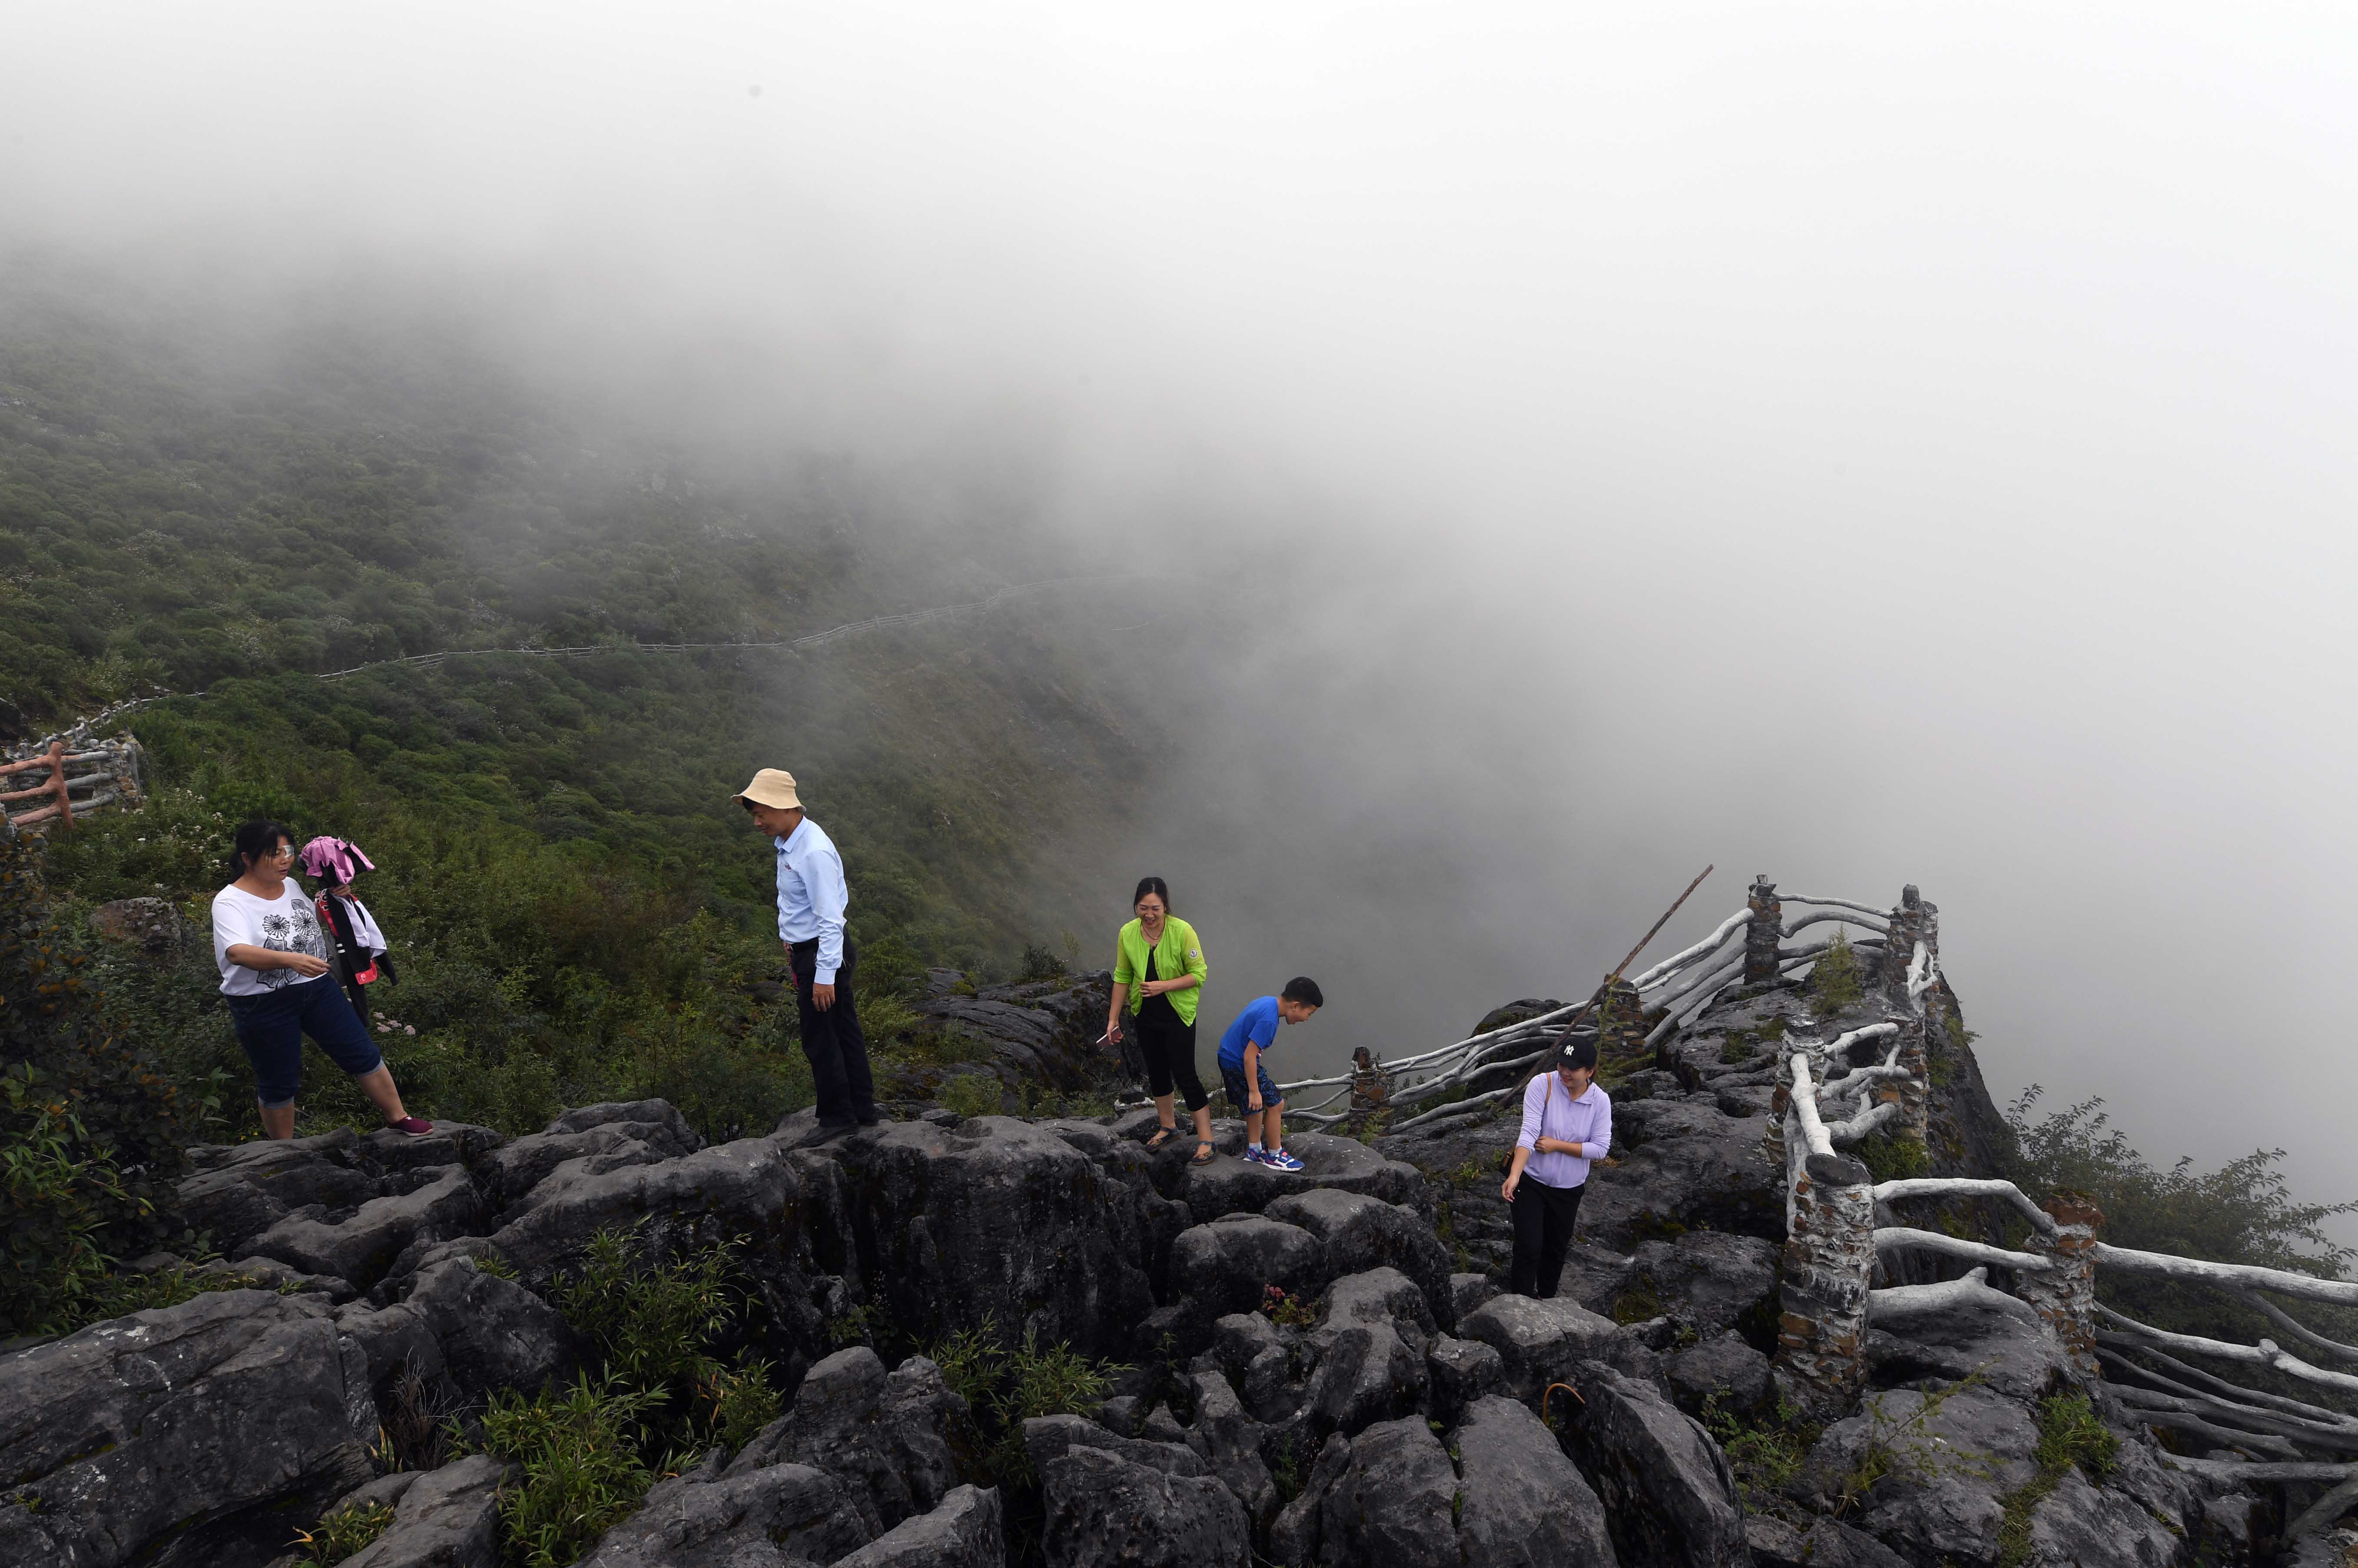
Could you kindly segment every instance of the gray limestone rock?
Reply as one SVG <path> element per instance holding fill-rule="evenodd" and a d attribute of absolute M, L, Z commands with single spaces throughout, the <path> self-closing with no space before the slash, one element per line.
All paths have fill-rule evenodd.
<path fill-rule="evenodd" d="M 1405 1415 L 1422 1407 L 1428 1389 L 1424 1356 L 1434 1336 L 1422 1292 L 1398 1270 L 1381 1268 L 1336 1281 L 1327 1292 L 1320 1323 L 1305 1337 L 1317 1364 L 1305 1390 L 1303 1412 L 1321 1429 L 1355 1433 L 1368 1423 Z"/>
<path fill-rule="evenodd" d="M 1263 1211 L 1268 1218 L 1301 1227 L 1321 1242 L 1328 1272 L 1337 1278 L 1390 1266 L 1411 1279 L 1424 1293 L 1431 1319 L 1444 1329 L 1456 1323 L 1455 1296 L 1450 1281 L 1450 1259 L 1426 1218 L 1412 1208 L 1389 1204 L 1365 1193 L 1325 1187 L 1276 1198 Z"/>
<path fill-rule="evenodd" d="M 419 1476 L 401 1490 L 391 1527 L 368 1547 L 346 1560 L 341 1568 L 498 1568 L 497 1526 L 499 1488 L 514 1468 L 492 1455 L 478 1454 Z M 338 1506 L 351 1506 L 352 1498 Z"/>
<path fill-rule="evenodd" d="M 363 1290 L 378 1281 L 404 1250 L 420 1239 L 438 1240 L 478 1230 L 488 1217 L 484 1204 L 466 1169 L 451 1165 L 423 1186 L 398 1195 L 371 1198 L 341 1220 L 302 1211 L 287 1215 L 248 1243 L 251 1252 L 309 1271 L 340 1277 Z"/>
<path fill-rule="evenodd" d="M 1173 1281 L 1193 1307 L 1199 1322 L 1209 1324 L 1229 1314 L 1250 1314 L 1262 1305 L 1266 1289 L 1273 1284 L 1292 1293 L 1314 1293 L 1331 1278 L 1323 1247 L 1314 1235 L 1299 1227 L 1257 1214 L 1237 1214 L 1181 1231 L 1172 1249 Z"/>
<path fill-rule="evenodd" d="M 997 1488 L 980 1489 L 969 1485 L 955 1487 L 929 1512 L 911 1517 L 880 1537 L 837 1562 L 833 1568 L 1002 1568 L 1007 1560 L 1001 1496 Z"/>
<path fill-rule="evenodd" d="M 106 1568 L 128 1563 L 230 1568 L 265 1563 L 283 1550 L 293 1519 L 308 1524 L 327 1503 L 370 1476 L 366 1450 L 378 1427 L 362 1352 L 341 1341 L 328 1307 L 309 1299 L 242 1291 L 206 1293 L 178 1306 L 138 1312 L 0 1358 L 0 1473 L 10 1479 L 9 1499 L 0 1506 L 0 1562 Z"/>
<path fill-rule="evenodd" d="M 654 1098 L 631 1102 L 604 1102 L 564 1110 L 544 1129 L 547 1134 L 562 1135 L 612 1126 L 623 1127 L 631 1136 L 653 1146 L 667 1157 L 679 1157 L 698 1152 L 706 1146 L 680 1112 L 665 1099 Z"/>
<path fill-rule="evenodd" d="M 1450 1457 L 1422 1416 L 1411 1416 L 1370 1425 L 1351 1440 L 1348 1469 L 1325 1491 L 1320 1505 L 1319 1562 L 1340 1568 L 1381 1564 L 1386 1568 L 1458 1568 L 1461 1560 L 1455 1523 L 1459 1486 Z"/>
<path fill-rule="evenodd" d="M 1246 1568 L 1250 1531 L 1243 1507 L 1224 1483 L 1206 1476 L 1184 1476 L 1139 1464 L 1109 1448 L 1076 1444 L 1041 1462 L 1034 1449 L 1044 1513 L 1043 1544 L 1048 1568 L 1098 1568 L 1118 1563 L 1126 1568 Z M 1026 1422 L 1027 1444 L 1033 1423 Z"/>
<path fill-rule="evenodd" d="M 874 1539 L 862 1521 L 862 1512 L 835 1478 L 805 1465 L 784 1464 L 740 1474 L 719 1475 L 708 1465 L 656 1485 L 639 1511 L 607 1531 L 576 1568 L 680 1568 L 681 1564 L 708 1563 L 732 1568 L 786 1568 L 801 1560 L 829 1564 Z"/>
<path fill-rule="evenodd" d="M 512 1281 L 479 1271 L 471 1260 L 451 1260 L 420 1272 L 406 1303 L 438 1340 L 449 1375 L 470 1395 L 480 1399 L 503 1389 L 536 1391 L 546 1380 L 568 1380 L 577 1366 L 576 1338 L 562 1315 L 537 1296 Z"/>
<path fill-rule="evenodd" d="M 1206 1460 L 1214 1476 L 1222 1481 L 1244 1506 L 1256 1537 L 1267 1530 L 1279 1511 L 1280 1500 L 1271 1474 L 1260 1453 L 1262 1425 L 1249 1417 L 1226 1379 L 1217 1372 L 1196 1373 L 1193 1379 L 1195 1409 L 1194 1429 L 1207 1446 Z"/>
<path fill-rule="evenodd" d="M 1511 1400 L 1493 1395 L 1475 1401 L 1449 1442 L 1462 1476 L 1455 1528 L 1464 1562 L 1497 1568 L 1556 1568 L 1559 1564 L 1612 1565 L 1617 1562 L 1601 1501 L 1532 1411 Z"/>
<path fill-rule="evenodd" d="M 1577 1363 L 1608 1354 L 1617 1325 L 1563 1296 L 1544 1301 L 1515 1295 L 1501 1295 L 1484 1304 L 1460 1325 L 1460 1336 L 1487 1345 L 1500 1355 L 1505 1390 L 1536 1411 L 1549 1384 L 1569 1380 Z"/>
<path fill-rule="evenodd" d="M 1126 1357 L 1136 1328 L 1153 1307 L 1145 1268 L 1148 1235 L 1139 1194 L 1049 1128 L 988 1115 L 966 1119 L 954 1129 L 911 1121 L 858 1130 L 827 1145 L 826 1159 L 844 1173 L 839 1188 L 809 1217 L 815 1244 L 831 1271 L 857 1272 L 871 1303 L 882 1303 L 901 1330 L 919 1342 L 993 1321 L 1001 1334 L 1066 1343 L 1086 1355 Z"/>
<path fill-rule="evenodd" d="M 1767 1409 L 1773 1401 L 1772 1368 L 1768 1358 L 1731 1331 L 1666 1357 L 1665 1373 L 1675 1403 L 1687 1413 L 1700 1415 L 1708 1400 L 1717 1397 L 1720 1408 L 1736 1414 L 1753 1414 Z"/>
<path fill-rule="evenodd" d="M 1500 1292 L 1498 1285 L 1486 1274 L 1476 1272 L 1457 1272 L 1450 1275 L 1450 1285 L 1456 1319 L 1462 1319 Z"/>
<path fill-rule="evenodd" d="M 947 1437 L 967 1420 L 966 1402 L 948 1389 L 934 1362 L 914 1357 L 889 1376 L 873 1350 L 856 1346 L 824 1358 L 805 1376 L 789 1411 L 755 1435 L 727 1466 L 726 1475 L 738 1476 L 791 1461 L 826 1471 L 840 1481 L 873 1531 L 881 1532 L 936 1507 L 956 1483 Z"/>
<path fill-rule="evenodd" d="M 1209 1165 L 1190 1170 L 1185 1200 L 1199 1224 L 1233 1213 L 1260 1213 L 1278 1199 L 1321 1187 L 1368 1195 L 1388 1204 L 1407 1204 L 1422 1209 L 1426 1198 L 1423 1175 L 1414 1166 L 1387 1159 L 1353 1139 L 1315 1133 L 1289 1134 L 1285 1148 L 1303 1162 L 1303 1173 L 1283 1173 L 1240 1160 L 1245 1140 L 1239 1124 L 1216 1130 L 1218 1157 Z"/>
<path fill-rule="evenodd" d="M 1097 1448 L 1130 1463 L 1176 1476 L 1201 1477 L 1211 1474 L 1204 1460 L 1184 1443 L 1122 1437 L 1080 1417 L 1068 1415 L 1027 1419 L 1023 1424 L 1023 1442 L 1035 1470 L 1040 1470 L 1075 1447 Z"/>
<path fill-rule="evenodd" d="M 1284 1568 L 1308 1568 L 1318 1559 L 1321 1515 L 1324 1498 L 1350 1468 L 1351 1443 L 1339 1433 L 1329 1436 L 1318 1452 L 1299 1495 L 1282 1509 L 1268 1533 L 1269 1558 Z"/>
<path fill-rule="evenodd" d="M 1497 1351 L 1486 1344 L 1438 1335 L 1426 1355 L 1432 1414 L 1445 1424 L 1455 1424 L 1475 1402 L 1498 1390 L 1504 1380 L 1503 1361 Z"/>
<path fill-rule="evenodd" d="M 1639 1244 L 1633 1256 L 1629 1288 L 1644 1288 L 1661 1303 L 1667 1314 L 1707 1339 L 1745 1324 L 1767 1328 L 1763 1309 L 1773 1309 L 1779 1277 L 1779 1246 L 1759 1237 L 1691 1230 L 1670 1241 L 1653 1240 Z"/>
<path fill-rule="evenodd" d="M 1739 1568 L 1748 1562 L 1742 1506 L 1727 1460 L 1697 1422 L 1678 1411 L 1659 1390 L 1597 1360 L 1577 1365 L 1572 1380 L 1584 1402 L 1565 1427 L 1566 1445 L 1605 1504 L 1614 1542 L 1622 1561 L 1676 1568 Z"/>
<path fill-rule="evenodd" d="M 1909 1568 L 1908 1563 L 1866 1533 L 1833 1519 L 1816 1519 L 1805 1530 L 1764 1515 L 1747 1515 L 1746 1536 L 1755 1568 Z"/>
<path fill-rule="evenodd" d="M 759 1271 L 769 1260 L 792 1252 L 798 1238 L 802 1192 L 781 1152 L 766 1140 L 744 1140 L 663 1162 L 591 1173 L 556 1175 L 535 1187 L 532 1206 L 502 1227 L 491 1238 L 499 1252 L 515 1265 L 523 1282 L 536 1291 L 546 1291 L 557 1273 L 577 1268 L 591 1237 L 602 1228 L 636 1229 L 638 1244 L 652 1257 L 672 1257 L 706 1243 L 747 1238 L 744 1257 Z"/>

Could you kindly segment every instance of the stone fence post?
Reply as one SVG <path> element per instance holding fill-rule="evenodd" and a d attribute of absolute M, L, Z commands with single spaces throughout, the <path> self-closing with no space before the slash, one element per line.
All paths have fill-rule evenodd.
<path fill-rule="evenodd" d="M 1831 1420 L 1849 1413 L 1865 1387 L 1868 1292 L 1875 1260 L 1872 1177 L 1863 1163 L 1848 1156 L 1811 1153 L 1798 1163 L 1788 1206 L 1791 1220 L 1784 1250 L 1776 1362 L 1795 1383 L 1816 1417 Z M 1799 1137 L 1799 1129 L 1788 1121 L 1788 1137 Z"/>
<path fill-rule="evenodd" d="M 1887 1016 L 1887 1022 L 1898 1025 L 1896 1065 L 1909 1076 L 1898 1080 L 1883 1080 L 1875 1090 L 1879 1102 L 1897 1102 L 1901 1108 L 1901 1126 L 1897 1130 L 1911 1133 L 1921 1143 L 1929 1138 L 1929 1065 L 1927 1019 L 1923 1015 L 1895 1013 Z"/>
<path fill-rule="evenodd" d="M 1777 898 L 1775 886 L 1763 873 L 1758 876 L 1748 892 L 1747 905 L 1751 914 L 1745 939 L 1744 982 L 1748 986 L 1776 979 L 1779 974 L 1779 953 L 1782 939 L 1780 902 Z"/>
<path fill-rule="evenodd" d="M 2056 1267 L 2045 1271 L 2020 1271 L 2016 1277 L 2016 1293 L 2033 1306 L 2055 1335 L 2069 1360 L 2085 1379 L 2100 1376 L 2095 1355 L 2095 1244 L 2104 1216 L 2093 1200 L 2082 1194 L 2060 1193 L 2044 1206 L 2057 1221 L 2059 1235 L 2051 1239 L 2034 1232 L 2026 1242 L 2026 1249 L 2053 1259 Z"/>

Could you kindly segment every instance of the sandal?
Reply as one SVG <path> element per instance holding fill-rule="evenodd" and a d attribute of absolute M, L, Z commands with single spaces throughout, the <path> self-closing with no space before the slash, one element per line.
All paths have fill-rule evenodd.
<path fill-rule="evenodd" d="M 1199 1141 L 1195 1154 L 1190 1162 L 1195 1165 L 1202 1166 L 1211 1164 L 1217 1157 L 1213 1144 L 1207 1141 Z"/>
<path fill-rule="evenodd" d="M 1174 1138 L 1179 1130 L 1175 1125 L 1160 1127 L 1145 1142 L 1144 1147 L 1150 1150 L 1159 1149 Z"/>

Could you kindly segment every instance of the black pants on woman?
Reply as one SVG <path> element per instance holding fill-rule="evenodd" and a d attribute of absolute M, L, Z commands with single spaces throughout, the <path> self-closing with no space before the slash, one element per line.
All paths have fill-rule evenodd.
<path fill-rule="evenodd" d="M 1207 1105 L 1209 1097 L 1200 1082 L 1195 1063 L 1195 1031 L 1194 1022 L 1183 1022 L 1163 997 L 1151 998 L 1133 1020 L 1147 1069 L 1150 1093 L 1156 1098 L 1174 1093 L 1174 1081 L 1190 1114 Z"/>
<path fill-rule="evenodd" d="M 1513 1239 L 1510 1287 L 1513 1293 L 1541 1299 L 1555 1297 L 1585 1184 L 1563 1189 L 1541 1184 L 1526 1172 L 1518 1184 L 1511 1207 Z"/>

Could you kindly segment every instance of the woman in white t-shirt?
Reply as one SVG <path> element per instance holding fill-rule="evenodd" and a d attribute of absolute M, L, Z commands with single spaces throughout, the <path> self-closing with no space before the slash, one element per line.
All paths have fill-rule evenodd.
<path fill-rule="evenodd" d="M 406 1114 L 390 1072 L 339 986 L 330 980 L 329 947 L 311 901 L 287 881 L 294 852 L 291 831 L 276 822 L 253 821 L 236 831 L 230 868 L 235 879 L 216 894 L 212 903 L 214 951 L 238 1039 L 255 1072 L 261 1119 L 266 1137 L 292 1138 L 303 1035 L 308 1033 L 356 1083 L 394 1130 L 415 1136 L 432 1131 L 432 1123 Z"/>

